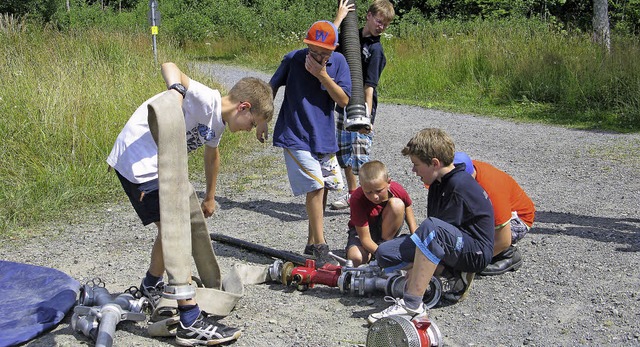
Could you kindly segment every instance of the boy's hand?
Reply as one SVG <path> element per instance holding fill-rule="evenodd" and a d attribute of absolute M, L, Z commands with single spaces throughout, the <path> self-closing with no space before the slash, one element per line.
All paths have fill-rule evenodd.
<path fill-rule="evenodd" d="M 257 140 L 263 143 L 268 139 L 268 123 L 264 122 L 257 124 L 256 131 L 256 136 Z"/>
<path fill-rule="evenodd" d="M 203 200 L 201 204 L 201 208 L 205 218 L 212 216 L 216 209 L 217 205 L 217 203 L 213 200 Z"/>
<path fill-rule="evenodd" d="M 309 72 L 314 76 L 320 79 L 323 74 L 327 75 L 326 69 L 326 65 L 328 58 L 324 59 L 320 62 L 313 58 L 311 54 L 307 54 L 305 61 L 305 69 Z"/>
<path fill-rule="evenodd" d="M 342 22 L 346 17 L 350 11 L 355 11 L 355 3 L 353 3 L 348 5 L 346 4 L 350 1 L 348 0 L 341 0 L 334 21 L 334 25 L 339 28 Z"/>

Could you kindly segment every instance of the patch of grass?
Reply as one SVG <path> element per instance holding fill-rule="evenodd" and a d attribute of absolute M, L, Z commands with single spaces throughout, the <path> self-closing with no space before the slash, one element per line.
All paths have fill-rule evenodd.
<path fill-rule="evenodd" d="M 383 42 L 389 59 L 379 90 L 381 97 L 403 102 L 449 110 L 563 125 L 578 128 L 611 130 L 625 132 L 640 130 L 640 110 L 638 102 L 640 62 L 629 58 L 638 55 L 638 42 L 636 38 L 616 37 L 613 54 L 607 56 L 599 46 L 592 44 L 589 35 L 558 33 L 539 23 L 512 19 L 503 21 L 457 23 L 453 22 L 425 23 L 423 33 L 413 33 L 400 38 L 389 38 Z"/>
<path fill-rule="evenodd" d="M 0 128 L 3 145 L 0 151 L 0 202 L 0 235 L 15 237 L 37 232 L 51 220 L 70 220 L 73 213 L 80 209 L 114 199 L 123 193 L 113 172 L 107 173 L 106 159 L 117 135 L 135 109 L 148 98 L 166 89 L 158 67 L 150 53 L 150 41 L 147 35 L 134 35 L 96 30 L 71 31 L 64 34 L 54 29 L 30 27 L 26 29 L 0 31 L 0 80 L 7 81 L 0 90 L 0 112 L 3 116 Z M 184 66 L 184 55 L 169 45 L 164 47 L 159 60 L 165 60 L 170 55 L 172 60 Z"/>
<path fill-rule="evenodd" d="M 620 163 L 622 162 L 634 165 L 640 169 L 640 140 L 626 141 L 618 140 L 606 147 L 592 147 L 588 149 L 588 153 L 598 160 L 607 160 Z"/>

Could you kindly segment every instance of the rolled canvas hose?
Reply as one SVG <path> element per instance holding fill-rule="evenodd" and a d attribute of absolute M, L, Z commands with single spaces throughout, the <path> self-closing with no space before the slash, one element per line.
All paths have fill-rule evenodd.
<path fill-rule="evenodd" d="M 212 245 L 207 226 L 195 188 L 191 185 L 190 204 L 191 242 L 193 255 L 197 270 L 204 287 L 208 288 L 221 289 L 221 273 Z"/>
<path fill-rule="evenodd" d="M 162 249 L 165 267 L 169 282 L 165 290 L 164 295 L 172 299 L 188 299 L 193 298 L 195 292 L 189 284 L 191 279 L 191 259 L 192 241 L 190 227 L 190 208 L 189 197 L 193 189 L 188 180 L 188 168 L 185 125 L 179 97 L 170 92 L 166 92 L 148 104 L 148 120 L 150 131 L 158 147 L 158 167 L 160 214 Z"/>
<path fill-rule="evenodd" d="M 228 315 L 243 295 L 243 285 L 262 283 L 266 281 L 268 276 L 268 266 L 254 266 L 235 264 L 227 276 L 221 280 L 221 272 L 213 249 L 211 240 L 195 189 L 188 180 L 188 165 L 184 117 L 180 104 L 179 96 L 166 92 L 148 105 L 148 120 L 151 133 L 158 147 L 158 170 L 162 247 L 165 267 L 169 282 L 158 305 L 151 318 L 149 333 L 153 336 L 175 336 L 175 327 L 178 322 L 174 316 L 169 318 L 161 313 L 177 306 L 175 299 L 187 299 L 195 297 L 200 307 L 209 313 L 220 316 Z M 192 255 L 203 287 L 197 287 L 191 284 Z"/>

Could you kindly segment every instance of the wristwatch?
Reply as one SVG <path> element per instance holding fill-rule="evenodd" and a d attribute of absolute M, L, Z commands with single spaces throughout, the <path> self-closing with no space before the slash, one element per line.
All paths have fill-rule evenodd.
<path fill-rule="evenodd" d="M 187 90 L 181 83 L 175 83 L 170 86 L 169 86 L 168 90 L 174 89 L 175 90 L 179 92 L 182 96 L 184 98 L 186 94 Z"/>

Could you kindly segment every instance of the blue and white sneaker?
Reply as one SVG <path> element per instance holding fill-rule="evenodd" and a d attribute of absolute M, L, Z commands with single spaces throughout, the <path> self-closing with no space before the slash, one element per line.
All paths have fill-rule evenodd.
<path fill-rule="evenodd" d="M 200 315 L 194 323 L 188 327 L 183 326 L 181 322 L 180 323 L 176 335 L 176 343 L 182 346 L 215 345 L 238 339 L 241 334 L 241 329 L 229 327 L 217 322 L 218 317 L 212 316 L 203 311 L 201 311 Z"/>

